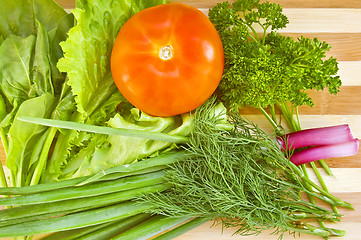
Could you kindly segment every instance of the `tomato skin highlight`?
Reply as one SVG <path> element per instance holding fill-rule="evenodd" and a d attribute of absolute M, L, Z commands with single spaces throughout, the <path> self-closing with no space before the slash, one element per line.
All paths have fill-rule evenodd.
<path fill-rule="evenodd" d="M 176 115 L 191 111 L 206 101 L 216 89 L 222 77 L 224 65 L 224 56 L 222 43 L 216 30 L 206 15 L 196 8 L 180 3 L 169 3 L 143 10 L 137 13 L 126 22 L 120 30 L 114 44 L 111 59 L 111 70 L 114 81 L 121 93 L 131 104 L 150 115 L 164 117 Z"/>

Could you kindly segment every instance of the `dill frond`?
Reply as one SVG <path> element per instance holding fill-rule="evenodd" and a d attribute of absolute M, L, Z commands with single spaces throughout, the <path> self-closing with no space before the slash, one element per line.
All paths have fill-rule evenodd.
<path fill-rule="evenodd" d="M 238 115 L 232 115 L 227 118 L 223 117 L 226 112 L 216 111 L 217 107 L 213 98 L 195 111 L 193 132 L 188 143 L 184 148 L 188 156 L 186 160 L 173 164 L 168 171 L 167 180 L 173 187 L 164 192 L 145 196 L 143 200 L 154 203 L 158 208 L 154 212 L 170 216 L 200 216 L 215 220 L 215 225 L 221 224 L 223 228 L 237 228 L 235 234 L 249 235 L 258 234 L 264 230 L 272 230 L 282 238 L 282 234 L 287 231 L 303 230 L 307 229 L 302 223 L 300 217 L 327 218 L 335 220 L 339 216 L 330 211 L 304 201 L 300 200 L 300 192 L 305 189 L 297 175 L 290 166 L 291 162 L 286 158 L 271 136 L 266 134 L 254 124 Z"/>

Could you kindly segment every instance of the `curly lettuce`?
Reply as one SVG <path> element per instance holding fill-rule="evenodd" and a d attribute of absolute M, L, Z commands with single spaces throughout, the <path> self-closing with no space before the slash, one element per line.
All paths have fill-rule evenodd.
<path fill-rule="evenodd" d="M 102 106 L 106 105 L 116 97 L 120 103 L 122 96 L 116 87 L 113 81 L 110 69 L 110 58 L 113 45 L 118 32 L 124 23 L 133 15 L 140 10 L 166 2 L 162 0 L 147 1 L 143 0 L 132 1 L 118 0 L 113 1 L 81 0 L 77 0 L 77 7 L 73 12 L 77 21 L 77 25 L 69 31 L 69 38 L 61 44 L 64 54 L 64 58 L 60 59 L 58 66 L 60 70 L 67 73 L 69 79 L 68 83 L 71 87 L 77 104 L 77 108 L 83 119 L 92 118 L 91 116 L 95 111 L 99 111 Z M 92 123 L 96 123 L 96 119 L 92 119 Z M 114 110 L 117 107 L 113 105 Z"/>
<path fill-rule="evenodd" d="M 87 146 L 81 149 L 69 162 L 62 170 L 62 174 L 59 179 L 65 178 L 91 175 L 112 167 L 126 164 L 130 164 L 148 157 L 154 156 L 178 147 L 176 144 L 168 142 L 158 141 L 140 138 L 123 136 L 94 134 Z M 150 116 L 133 107 L 128 114 L 117 114 L 109 120 L 108 125 L 114 128 L 119 128 L 141 130 L 153 132 L 166 133 L 171 135 L 175 134 L 179 136 L 186 136 L 190 134 L 192 129 L 192 118 L 190 114 L 185 114 L 181 116 L 164 118 Z"/>
<path fill-rule="evenodd" d="M 165 3 L 164 0 L 147 1 L 143 0 L 117 0 L 111 1 L 87 0 L 78 0 L 74 12 L 69 14 L 51 0 L 21 0 L 16 4 L 24 4 L 23 8 L 11 2 L 4 3 L 8 9 L 15 10 L 0 21 L 0 49 L 7 57 L 0 59 L 0 90 L 0 115 L 2 126 L 2 137 L 6 135 L 9 139 L 9 154 L 6 165 L 12 170 L 13 185 L 19 186 L 59 180 L 92 174 L 110 167 L 132 163 L 178 146 L 172 143 L 127 137 L 113 136 L 68 130 L 40 127 L 34 124 L 26 123 L 27 131 L 20 130 L 26 125 L 14 116 L 31 116 L 74 121 L 83 123 L 175 134 L 186 136 L 190 133 L 191 119 L 187 115 L 168 118 L 158 118 L 149 116 L 132 107 L 122 96 L 113 81 L 110 69 L 110 57 L 113 44 L 120 28 L 133 14 L 145 8 Z M 52 145 L 52 151 L 48 150 Z"/>
<path fill-rule="evenodd" d="M 73 121 L 99 125 L 110 124 L 117 115 L 121 103 L 128 105 L 113 81 L 110 69 L 110 58 L 113 45 L 119 30 L 127 20 L 137 12 L 146 8 L 165 3 L 165 0 L 154 0 L 150 1 L 140 0 L 133 1 L 117 0 L 112 1 L 78 0 L 73 11 L 77 24 L 69 31 L 67 41 L 60 43 L 65 56 L 59 60 L 58 65 L 59 70 L 67 74 L 67 84 L 75 98 L 77 111 L 69 118 Z M 134 161 L 135 157 L 131 159 L 115 147 L 106 148 L 118 144 L 119 140 L 82 132 L 72 131 L 64 131 L 59 136 L 55 145 L 53 153 L 43 177 L 44 181 L 55 181 L 61 178 L 71 178 L 75 172 L 77 176 L 92 173 L 107 166 L 119 165 Z M 142 155 L 141 143 L 128 144 L 127 152 L 138 152 L 133 154 L 139 159 L 147 154 Z M 120 115 L 125 118 L 133 118 L 130 113 Z"/>

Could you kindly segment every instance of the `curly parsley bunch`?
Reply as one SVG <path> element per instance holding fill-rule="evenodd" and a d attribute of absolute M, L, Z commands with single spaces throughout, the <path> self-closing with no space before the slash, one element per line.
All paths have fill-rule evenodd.
<path fill-rule="evenodd" d="M 227 106 L 237 111 L 241 106 L 252 106 L 258 108 L 274 107 L 276 105 L 283 105 L 289 102 L 293 108 L 302 105 L 313 106 L 313 101 L 305 91 L 309 89 L 323 90 L 327 87 L 331 94 L 336 94 L 339 90 L 341 83 L 339 76 L 335 76 L 338 70 L 336 58 L 331 57 L 325 60 L 325 53 L 330 49 L 330 45 L 317 39 L 310 39 L 303 37 L 296 39 L 280 35 L 277 30 L 284 28 L 289 22 L 287 18 L 282 12 L 282 7 L 278 4 L 266 2 L 260 4 L 258 0 L 239 1 L 230 4 L 226 2 L 221 3 L 209 10 L 209 17 L 218 31 L 223 43 L 225 54 L 225 66 L 224 75 L 219 88 L 221 95 Z"/>

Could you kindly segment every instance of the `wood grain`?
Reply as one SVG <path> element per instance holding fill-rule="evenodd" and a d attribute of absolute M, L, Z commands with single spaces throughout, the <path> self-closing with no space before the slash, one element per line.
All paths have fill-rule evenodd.
<path fill-rule="evenodd" d="M 334 56 L 338 61 L 361 61 L 361 50 L 359 46 L 361 46 L 361 33 L 331 33 L 315 32 L 313 33 L 285 33 L 282 35 L 289 36 L 294 38 L 298 38 L 303 35 L 304 37 L 314 39 L 312 38 L 317 38 L 318 40 L 327 42 L 331 47 L 330 51 L 325 55 L 328 57 Z"/>
<path fill-rule="evenodd" d="M 284 33 L 338 33 L 361 33 L 361 25 L 359 24 L 361 20 L 361 9 L 355 8 L 329 8 L 325 9 L 321 8 L 284 8 L 283 13 L 289 18 L 289 23 L 286 28 L 280 29 L 279 32 Z M 200 9 L 204 14 L 208 15 L 208 9 L 200 8 Z M 258 32 L 262 32 L 262 29 L 255 27 Z"/>
<path fill-rule="evenodd" d="M 271 2 L 281 4 L 285 8 L 361 8 L 361 2 L 358 0 L 347 0 L 343 1 L 337 0 L 316 0 L 318 1 L 312 0 L 268 0 Z M 180 1 L 174 0 L 169 0 L 169 2 L 181 2 L 200 8 L 208 8 L 212 7 L 217 4 L 220 0 L 184 0 Z M 228 2 L 233 2 L 236 0 L 230 0 Z M 267 0 L 261 0 L 263 2 Z"/>
<path fill-rule="evenodd" d="M 306 106 L 300 108 L 301 117 L 300 117 L 302 128 L 310 128 L 349 123 L 355 137 L 361 138 L 361 0 L 270 0 L 280 4 L 284 6 L 284 12 L 289 18 L 290 22 L 287 28 L 281 31 L 285 35 L 297 38 L 302 35 L 311 38 L 315 37 L 332 45 L 332 50 L 326 55 L 338 58 L 340 70 L 338 74 L 343 82 L 340 92 L 335 96 L 330 94 L 326 91 L 319 92 L 315 91 L 308 91 L 316 106 L 312 108 Z M 330 191 L 335 195 L 353 204 L 355 211 L 340 209 L 344 217 L 341 222 L 330 226 L 336 228 L 347 230 L 346 237 L 338 239 L 353 240 L 361 240 L 361 151 L 356 156 L 325 160 L 335 173 L 333 177 L 327 176 L 322 169 L 320 170 L 325 179 Z M 264 232 L 258 236 L 241 237 L 232 235 L 235 229 L 227 229 L 223 231 L 219 226 L 214 226 L 209 222 L 175 239 L 178 240 L 275 240 L 278 236 L 271 235 L 271 231 Z M 248 107 L 241 110 L 241 113 L 267 131 L 271 131 L 268 122 L 262 118 L 256 109 Z M 219 0 L 171 0 L 168 2 L 182 2 L 200 8 L 206 15 L 209 8 L 214 6 Z M 74 0 L 57 0 L 61 6 L 69 10 L 74 8 Z M 307 235 L 296 236 L 296 239 L 307 240 L 317 239 L 313 236 Z M 2 146 L 0 152 L 0 161 L 5 163 L 5 156 Z M 284 240 L 295 239 L 292 235 L 285 234 Z M 311 177 L 315 179 L 312 173 Z"/>
<path fill-rule="evenodd" d="M 342 1 L 338 0 L 317 0 L 319 1 L 311 0 L 270 0 L 269 2 L 279 3 L 286 8 L 361 8 L 361 1 L 357 0 L 346 0 Z M 194 6 L 198 8 L 208 8 L 212 7 L 217 4 L 220 0 L 184 0 L 180 1 L 174 0 L 169 0 L 169 2 L 180 2 Z M 58 0 L 58 3 L 64 8 L 70 9 L 74 8 L 75 4 L 75 0 Z M 231 0 L 228 2 L 233 2 L 236 0 Z"/>
<path fill-rule="evenodd" d="M 318 91 L 314 90 L 310 91 L 307 91 L 308 95 L 313 99 L 314 105 L 313 107 L 305 106 L 300 106 L 299 108 L 300 114 L 307 115 L 322 115 L 326 114 L 339 115 L 361 115 L 361 95 L 359 94 L 361 90 L 361 86 L 342 86 L 340 92 L 336 95 L 332 95 L 326 91 Z M 244 107 L 239 111 L 243 114 L 247 115 L 254 114 L 258 111 L 251 107 Z"/>

